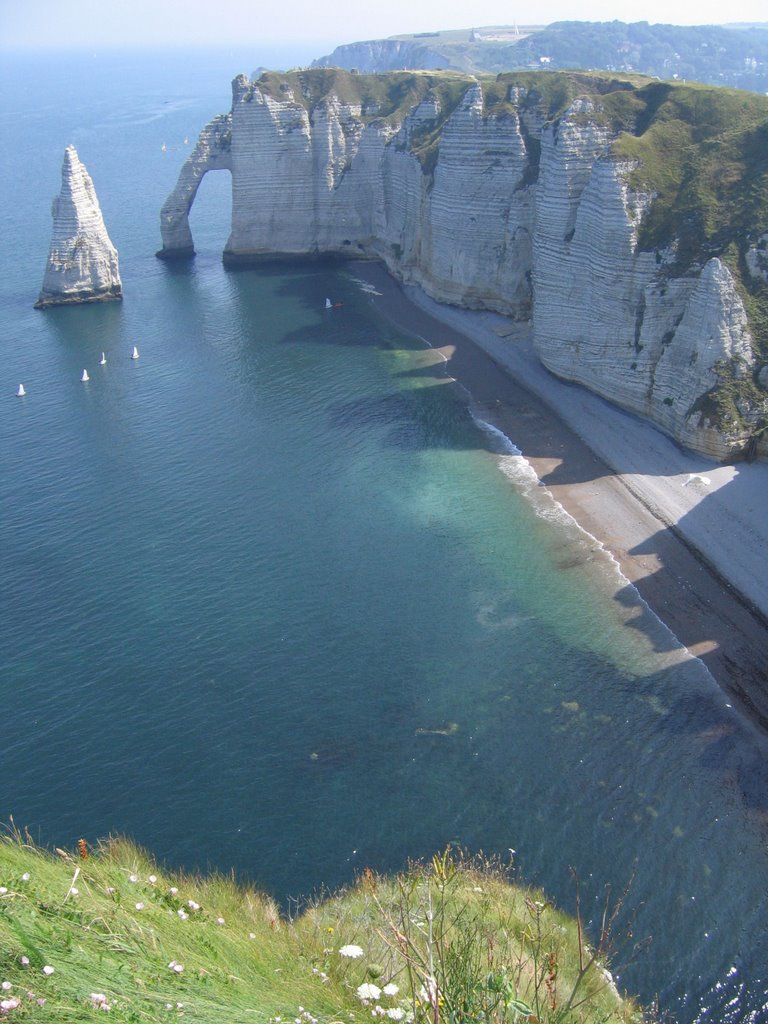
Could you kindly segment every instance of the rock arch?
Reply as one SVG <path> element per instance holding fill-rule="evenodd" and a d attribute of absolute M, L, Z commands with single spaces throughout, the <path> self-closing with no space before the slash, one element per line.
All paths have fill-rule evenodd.
<path fill-rule="evenodd" d="M 193 151 L 182 167 L 176 186 L 162 207 L 160 221 L 162 248 L 156 255 L 164 259 L 182 259 L 194 255 L 194 245 L 189 223 L 189 214 L 202 179 L 208 171 L 223 169 L 232 171 L 231 150 L 232 128 L 232 115 L 228 113 L 216 117 L 208 123 L 202 131 Z"/>

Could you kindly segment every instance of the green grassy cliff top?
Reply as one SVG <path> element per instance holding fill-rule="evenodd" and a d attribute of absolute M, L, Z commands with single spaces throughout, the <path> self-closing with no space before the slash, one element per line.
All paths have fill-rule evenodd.
<path fill-rule="evenodd" d="M 271 899 L 224 876 L 199 877 L 165 871 L 135 845 L 122 840 L 109 841 L 94 851 L 48 853 L 14 833 L 0 840 L 0 1018 L 7 1021 L 82 1022 L 107 1009 L 113 1022 L 195 1021 L 320 1024 L 398 1020 L 434 1024 L 439 1020 L 463 1021 L 616 1024 L 642 1019 L 635 1005 L 618 997 L 598 954 L 588 948 L 576 923 L 550 906 L 539 892 L 510 885 L 498 868 L 464 864 L 446 855 L 391 880 L 367 873 L 355 887 L 310 906 L 294 921 L 284 919 Z"/>

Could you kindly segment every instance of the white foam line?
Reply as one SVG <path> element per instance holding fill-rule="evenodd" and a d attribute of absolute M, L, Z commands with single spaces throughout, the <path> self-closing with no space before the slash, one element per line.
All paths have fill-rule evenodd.
<path fill-rule="evenodd" d="M 473 409 L 469 411 L 478 427 L 507 449 L 504 453 L 497 453 L 501 470 L 515 485 L 532 506 L 535 514 L 546 520 L 576 529 L 582 541 L 588 544 L 593 552 L 599 552 L 614 571 L 620 588 L 629 587 L 637 601 L 662 628 L 673 641 L 677 650 L 686 652 L 689 657 L 699 663 L 711 683 L 722 696 L 723 692 L 702 659 L 695 655 L 683 644 L 672 630 L 653 610 L 634 585 L 624 574 L 618 561 L 610 550 L 605 547 L 602 542 L 583 527 L 564 507 L 541 481 L 532 466 L 510 438 L 501 430 L 478 415 Z"/>
<path fill-rule="evenodd" d="M 624 574 L 618 561 L 600 540 L 587 531 L 554 497 L 538 477 L 534 469 L 514 443 L 504 432 L 478 415 L 473 407 L 474 398 L 466 387 L 449 374 L 450 379 L 466 393 L 470 414 L 480 428 L 498 440 L 502 439 L 509 452 L 506 456 L 499 456 L 500 468 L 518 487 L 533 506 L 535 514 L 545 519 L 574 527 L 584 539 L 605 556 L 615 572 L 621 586 L 630 588 L 638 602 L 662 628 L 674 642 L 677 649 L 684 652 L 701 666 L 710 682 L 720 695 L 725 697 L 725 693 L 701 658 L 695 655 L 683 644 L 672 630 L 653 610 L 634 585 Z M 441 318 L 428 303 L 418 301 L 426 296 L 416 287 L 410 297 L 411 301 L 426 312 L 461 331 L 465 329 L 463 324 L 451 323 L 445 315 Z M 549 506 L 549 515 L 533 499 L 533 487 L 538 495 L 546 495 Z M 503 458 L 507 462 L 514 460 L 516 471 L 514 475 L 506 471 L 502 462 Z M 409 332 L 429 348 L 435 348 L 427 339 L 415 332 Z M 356 277 L 351 279 L 376 294 L 374 287 Z M 480 349 L 491 355 L 482 343 L 472 340 Z M 449 359 L 438 349 L 438 353 L 447 365 Z M 527 488 L 519 486 L 526 477 Z M 730 710 L 731 704 L 726 702 L 726 707 Z M 467 336 L 471 338 L 471 331 Z"/>
<path fill-rule="evenodd" d="M 474 421 L 484 432 L 488 433 L 501 444 L 504 449 L 503 454 L 522 457 L 522 452 L 505 433 L 494 425 L 482 419 L 470 408 L 470 412 Z"/>
<path fill-rule="evenodd" d="M 361 291 L 367 294 L 381 297 L 383 293 L 377 290 L 374 285 L 362 279 L 350 275 L 350 279 L 358 288 Z"/>

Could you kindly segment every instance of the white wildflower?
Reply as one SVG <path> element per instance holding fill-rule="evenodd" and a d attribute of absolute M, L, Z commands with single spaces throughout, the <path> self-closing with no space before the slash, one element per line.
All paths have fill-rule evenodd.
<path fill-rule="evenodd" d="M 69 890 L 69 894 L 75 896 L 79 895 L 79 890 L 76 886 L 71 886 Z"/>
<path fill-rule="evenodd" d="M 94 1004 L 98 1005 L 107 1002 L 107 998 L 105 994 L 101 993 L 91 993 L 89 998 Z"/>
<path fill-rule="evenodd" d="M 0 895 L 4 895 L 8 893 L 8 889 L 4 886 L 0 886 Z"/>
<path fill-rule="evenodd" d="M 133 883 L 137 883 L 138 881 L 138 877 L 139 876 L 134 873 L 129 876 L 129 881 Z"/>
<path fill-rule="evenodd" d="M 174 972 L 178 974 L 182 973 L 184 970 L 184 966 L 173 959 L 168 965 L 170 969 Z"/>
<path fill-rule="evenodd" d="M 401 1008 L 397 1007 L 393 1007 L 386 1010 L 386 1014 L 389 1019 L 397 1021 L 402 1020 L 404 1016 L 404 1012 Z"/>
<path fill-rule="evenodd" d="M 338 952 L 340 956 L 356 959 L 362 956 L 364 951 L 359 945 L 350 944 L 341 947 Z"/>
<path fill-rule="evenodd" d="M 30 880 L 31 876 L 29 872 L 24 872 L 21 877 L 22 881 L 26 882 Z"/>
<path fill-rule="evenodd" d="M 42 969 L 42 973 L 47 976 L 51 976 L 55 972 L 55 968 L 49 965 L 45 965 Z"/>
<path fill-rule="evenodd" d="M 4 1013 L 17 1009 L 20 1005 L 21 1001 L 19 997 L 12 997 L 0 1001 L 0 1011 Z"/>
<path fill-rule="evenodd" d="M 225 923 L 225 919 L 222 917 L 217 917 L 216 922 L 218 925 L 223 926 Z"/>
<path fill-rule="evenodd" d="M 157 876 L 153 874 L 148 875 L 148 880 L 151 884 L 155 884 L 157 880 Z"/>
<path fill-rule="evenodd" d="M 46 1001 L 46 998 L 42 997 L 41 997 L 36 1000 L 37 1005 L 41 1007 L 45 1005 Z"/>
<path fill-rule="evenodd" d="M 189 916 L 181 907 L 177 912 L 177 913 L 181 920 L 187 920 Z"/>
<path fill-rule="evenodd" d="M 391 982 L 383 986 L 383 994 L 387 996 L 395 996 L 399 991 L 399 987 L 395 983 Z"/>
<path fill-rule="evenodd" d="M 12 984 L 8 981 L 3 981 L 1 985 L 0 986 L 2 989 L 6 991 L 11 989 L 12 988 Z"/>
<path fill-rule="evenodd" d="M 200 905 L 193 900 L 191 899 L 186 902 L 188 902 L 188 906 L 194 911 L 196 911 L 200 909 Z"/>
<path fill-rule="evenodd" d="M 438 998 L 438 989 L 436 980 L 429 976 L 426 980 L 426 987 L 422 985 L 419 992 L 419 999 L 423 1002 L 427 1002 L 433 1007 L 437 1004 Z"/>
<path fill-rule="evenodd" d="M 19 960 L 21 966 L 26 967 L 30 965 L 30 959 L 26 955 L 22 955 Z"/>
<path fill-rule="evenodd" d="M 116 891 L 115 887 L 109 886 L 106 890 L 107 894 L 112 895 L 116 892 Z"/>
<path fill-rule="evenodd" d="M 255 940 L 256 938 L 256 934 L 252 932 L 249 932 L 249 939 L 251 940 Z"/>
<path fill-rule="evenodd" d="M 145 903 L 140 901 L 135 904 L 135 908 L 138 912 L 139 911 L 143 910 L 145 907 Z"/>
<path fill-rule="evenodd" d="M 380 998 L 381 994 L 381 989 L 373 983 L 363 983 L 356 989 L 358 997 L 362 1000 L 376 1000 Z"/>

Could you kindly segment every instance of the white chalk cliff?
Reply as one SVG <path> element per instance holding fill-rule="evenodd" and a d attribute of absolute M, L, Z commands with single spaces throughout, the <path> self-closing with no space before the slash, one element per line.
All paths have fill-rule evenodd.
<path fill-rule="evenodd" d="M 122 299 L 122 291 L 117 252 L 108 235 L 92 180 L 80 160 L 74 146 L 70 145 L 65 151 L 62 169 L 62 182 L 60 194 L 54 198 L 52 206 L 53 234 L 41 292 L 36 305 L 37 309 L 53 305 Z"/>
<path fill-rule="evenodd" d="M 200 180 L 208 170 L 226 168 L 232 173 L 232 225 L 224 256 L 229 262 L 323 254 L 382 259 L 397 278 L 419 285 L 436 300 L 532 320 L 536 348 L 544 364 L 558 376 L 581 383 L 621 406 L 650 419 L 683 445 L 720 459 L 739 452 L 768 415 L 768 391 L 742 403 L 732 424 L 716 418 L 706 398 L 724 379 L 760 378 L 747 314 L 732 274 L 718 257 L 705 258 L 681 274 L 669 274 L 670 252 L 640 251 L 637 235 L 653 196 L 633 192 L 628 184 L 634 164 L 613 155 L 615 134 L 592 97 L 583 96 L 553 118 L 535 90 L 514 85 L 490 113 L 480 82 L 469 80 L 452 93 L 436 84 L 439 76 L 415 75 L 416 96 L 401 109 L 388 108 L 365 78 L 335 71 L 234 80 L 232 111 L 208 124 L 161 213 L 162 257 L 171 258 L 193 252 L 187 216 Z"/>

